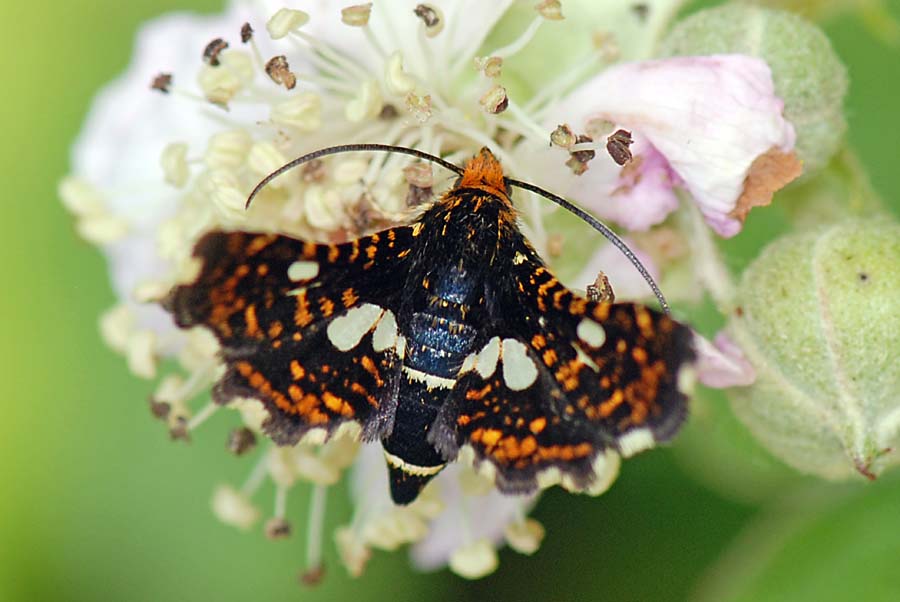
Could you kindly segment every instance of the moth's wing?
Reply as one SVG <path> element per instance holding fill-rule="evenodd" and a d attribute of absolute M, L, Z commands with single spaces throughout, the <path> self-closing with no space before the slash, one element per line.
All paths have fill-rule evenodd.
<path fill-rule="evenodd" d="M 180 327 L 205 326 L 217 336 L 227 371 L 212 391 L 215 400 L 222 404 L 237 396 L 260 399 L 270 414 L 263 427 L 277 444 L 294 444 L 311 429 L 322 429 L 328 434 L 346 420 L 359 421 L 368 440 L 390 431 L 398 383 L 397 334 L 396 317 L 414 238 L 410 227 L 398 227 L 338 245 L 316 244 L 278 235 L 243 232 L 211 232 L 195 245 L 194 255 L 203 264 L 194 283 L 175 287 L 163 303 Z"/>
<path fill-rule="evenodd" d="M 488 292 L 491 340 L 465 362 L 450 397 L 433 430 L 432 440 L 450 458 L 464 445 L 472 446 L 477 460 L 491 462 L 496 469 L 498 487 L 506 491 L 525 492 L 537 487 L 537 478 L 544 470 L 557 469 L 578 488 L 587 488 L 594 478 L 594 464 L 606 450 L 613 450 L 626 457 L 673 436 L 687 415 L 686 396 L 681 392 L 694 358 L 691 330 L 660 312 L 633 303 L 600 304 L 576 295 L 559 283 L 524 239 L 513 240 L 514 259 L 500 270 Z"/>

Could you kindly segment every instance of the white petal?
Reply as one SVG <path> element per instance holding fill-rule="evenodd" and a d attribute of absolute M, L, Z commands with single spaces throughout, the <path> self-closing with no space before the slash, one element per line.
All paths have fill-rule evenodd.
<path fill-rule="evenodd" d="M 313 10 L 304 6 L 304 10 L 314 15 L 309 26 L 314 27 L 317 35 L 372 72 L 380 72 L 386 59 L 395 51 L 400 51 L 406 71 L 424 80 L 433 79 L 435 64 L 444 69 L 457 61 L 472 57 L 497 22 L 511 5 L 513 0 L 434 0 L 430 3 L 442 10 L 447 26 L 436 37 L 424 40 L 419 31 L 423 24 L 413 11 L 420 2 L 416 0 L 395 0 L 374 3 L 368 28 L 385 56 L 381 56 L 365 39 L 365 33 L 362 29 L 348 26 L 341 22 L 340 12 L 334 4 L 321 0 L 312 3 Z M 422 43 L 428 44 L 429 53 L 423 52 Z M 432 56 L 433 64 L 429 64 L 428 55 Z"/>
<path fill-rule="evenodd" d="M 537 496 L 519 496 L 503 494 L 493 487 L 481 495 L 468 495 L 464 487 L 463 473 L 473 470 L 457 461 L 449 465 L 435 480 L 445 510 L 431 522 L 429 534 L 414 546 L 412 552 L 413 562 L 420 568 L 427 570 L 439 568 L 447 564 L 458 550 L 462 550 L 473 543 L 473 538 L 487 540 L 497 547 L 503 540 L 507 525 L 524 516 L 537 500 Z M 468 528 L 460 527 L 468 524 Z"/>

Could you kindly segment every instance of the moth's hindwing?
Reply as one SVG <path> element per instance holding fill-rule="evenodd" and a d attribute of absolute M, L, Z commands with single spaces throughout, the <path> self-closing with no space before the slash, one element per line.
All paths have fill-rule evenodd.
<path fill-rule="evenodd" d="M 431 438 L 447 456 L 454 456 L 462 445 L 471 445 L 478 460 L 494 463 L 499 488 L 517 493 L 536 489 L 538 473 L 554 466 L 583 489 L 593 480 L 592 465 L 598 454 L 610 448 L 626 457 L 673 437 L 686 416 L 686 396 L 680 389 L 694 357 L 691 330 L 662 313 L 637 304 L 599 304 L 572 293 L 555 278 L 521 236 L 513 244 L 516 255 L 510 270 L 499 274 L 489 292 L 493 338 L 466 361 Z"/>
<path fill-rule="evenodd" d="M 214 388 L 214 399 L 221 404 L 235 397 L 259 398 L 270 414 L 263 427 L 277 444 L 295 444 L 309 429 L 320 428 L 329 433 L 346 420 L 359 421 L 366 438 L 375 438 L 390 430 L 402 349 L 396 323 L 398 299 L 408 268 L 412 236 L 410 227 L 398 227 L 339 245 L 315 244 L 277 235 L 242 232 L 211 232 L 198 241 L 193 254 L 203 262 L 199 275 L 194 283 L 175 287 L 164 304 L 180 327 L 205 326 L 217 336 L 227 371 Z"/>

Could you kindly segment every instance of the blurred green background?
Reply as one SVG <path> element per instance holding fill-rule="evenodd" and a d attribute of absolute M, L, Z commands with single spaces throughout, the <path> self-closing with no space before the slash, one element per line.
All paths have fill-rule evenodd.
<path fill-rule="evenodd" d="M 69 148 L 95 92 L 127 66 L 135 32 L 143 20 L 172 9 L 217 10 L 220 0 L 96 0 L 92 2 L 0 3 L 3 25 L 2 167 L 5 176 L 0 248 L 5 286 L 0 298 L 0 364 L 3 411 L 0 426 L 0 600 L 148 600 L 385 599 L 532 599 L 681 600 L 695 595 L 707 600 L 900 600 L 900 479 L 890 474 L 874 484 L 826 485 L 798 477 L 755 449 L 717 396 L 698 406 L 696 418 L 675 447 L 630 459 L 611 492 L 597 499 L 549 491 L 534 514 L 547 528 L 546 541 L 533 558 L 503 550 L 499 572 L 474 584 L 444 572 L 425 575 L 412 570 L 404 553 L 376 553 L 363 579 L 349 580 L 328 542 L 330 575 L 317 590 L 300 589 L 295 576 L 303 560 L 303 536 L 271 543 L 258 531 L 245 535 L 218 523 L 209 510 L 210 493 L 217 482 L 241 480 L 253 459 L 232 459 L 222 448 L 234 416 L 220 415 L 199 431 L 190 445 L 170 443 L 161 426 L 150 418 L 145 401 L 152 385 L 129 375 L 124 362 L 100 342 L 96 324 L 99 313 L 114 303 L 103 259 L 96 250 L 76 237 L 72 221 L 56 198 L 57 181 L 67 172 Z M 900 109 L 900 48 L 874 38 L 861 19 L 847 13 L 824 24 L 851 75 L 848 144 L 857 150 L 877 189 L 896 210 L 900 205 Z M 330 526 L 346 520 L 350 509 L 340 488 L 329 497 Z M 300 532 L 305 515 L 305 496 L 294 493 L 288 510 Z M 740 472 L 748 466 L 759 474 L 745 480 Z M 719 456 L 716 445 L 738 441 Z M 889 11 L 900 18 L 900 7 L 892 0 Z"/>

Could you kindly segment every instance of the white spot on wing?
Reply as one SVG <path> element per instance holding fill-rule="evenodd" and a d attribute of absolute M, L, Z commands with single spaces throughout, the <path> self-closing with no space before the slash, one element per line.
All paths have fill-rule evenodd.
<path fill-rule="evenodd" d="M 317 277 L 319 270 L 319 266 L 317 262 L 311 261 L 300 260 L 294 262 L 288 267 L 287 274 L 290 280 L 295 281 L 308 280 Z"/>
<path fill-rule="evenodd" d="M 509 389 L 516 391 L 524 390 L 531 386 L 537 377 L 538 371 L 534 362 L 528 354 L 525 345 L 514 339 L 504 339 L 502 348 L 503 376 L 504 382 Z"/>
<path fill-rule="evenodd" d="M 378 323 L 372 339 L 372 344 L 374 351 L 380 352 L 390 348 L 394 348 L 397 342 L 397 336 L 398 332 L 396 320 L 394 314 L 390 310 L 386 310 L 383 316 Z"/>
<path fill-rule="evenodd" d="M 606 339 L 606 334 L 604 328 L 596 322 L 584 317 L 578 325 L 577 330 L 577 336 L 583 341 L 591 347 L 598 348 L 602 346 Z"/>
<path fill-rule="evenodd" d="M 594 370 L 594 371 L 599 372 L 600 368 L 593 359 L 589 356 L 577 345 L 573 345 L 573 346 L 580 361 L 588 366 Z"/>
<path fill-rule="evenodd" d="M 482 349 L 478 354 L 475 361 L 475 369 L 482 378 L 487 378 L 494 373 L 500 354 L 500 341 L 499 337 L 493 337 Z"/>
<path fill-rule="evenodd" d="M 513 261 L 514 265 L 519 265 L 521 264 L 527 259 L 525 255 L 520 252 L 516 252 L 515 257 L 514 255 Z"/>
<path fill-rule="evenodd" d="M 678 391 L 687 396 L 692 396 L 697 380 L 697 372 L 694 366 L 688 364 L 681 367 L 679 370 L 677 377 L 677 387 Z"/>
<path fill-rule="evenodd" d="M 327 326 L 327 335 L 330 342 L 338 349 L 342 351 L 348 351 L 358 345 L 363 336 L 370 331 L 382 315 L 384 310 L 378 306 L 371 304 L 365 304 L 359 307 L 350 310 L 345 314 L 335 319 Z"/>
<path fill-rule="evenodd" d="M 647 428 L 640 428 L 631 431 L 619 438 L 617 442 L 620 452 L 623 457 L 627 458 L 647 449 L 654 447 L 655 440 L 651 431 Z"/>
<path fill-rule="evenodd" d="M 606 492 L 615 480 L 618 475 L 620 467 L 620 456 L 614 450 L 608 449 L 596 457 L 592 465 L 592 469 L 594 474 L 594 479 L 588 487 L 582 491 L 589 495 L 596 496 Z"/>
<path fill-rule="evenodd" d="M 473 370 L 475 366 L 477 358 L 477 353 L 471 353 L 467 355 L 462 364 L 459 371 L 460 373 L 464 373 Z"/>

